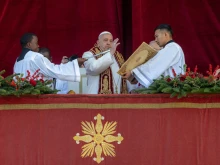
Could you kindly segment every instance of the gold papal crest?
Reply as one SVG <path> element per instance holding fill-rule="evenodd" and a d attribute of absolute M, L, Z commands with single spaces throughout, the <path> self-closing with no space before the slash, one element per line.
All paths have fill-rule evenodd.
<path fill-rule="evenodd" d="M 102 120 L 104 120 L 104 116 L 102 116 L 99 114 L 93 118 L 97 121 L 95 126 L 93 122 L 81 122 L 82 126 L 82 132 L 86 135 L 80 136 L 78 132 L 73 138 L 76 142 L 78 144 L 82 141 L 88 144 L 86 144 L 82 146 L 82 152 L 81 154 L 82 158 L 90 156 L 91 158 L 93 155 L 95 151 L 96 156 L 92 159 L 98 163 L 99 163 L 104 160 L 104 159 L 105 158 L 101 157 L 103 152 L 105 156 L 109 156 L 114 157 L 116 156 L 115 150 L 115 146 L 113 144 L 109 144 L 116 141 L 117 141 L 119 145 L 124 138 L 123 138 L 119 132 L 117 137 L 112 135 L 117 131 L 115 131 L 117 124 L 117 122 L 106 122 L 103 128 Z"/>

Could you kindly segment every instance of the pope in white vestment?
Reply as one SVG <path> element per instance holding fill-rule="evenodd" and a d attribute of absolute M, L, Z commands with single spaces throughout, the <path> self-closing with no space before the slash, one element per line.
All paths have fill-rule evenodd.
<path fill-rule="evenodd" d="M 112 34 L 109 32 L 102 32 L 99 36 L 97 43 L 90 51 L 85 52 L 82 57 L 88 59 L 84 64 L 86 70 L 87 78 L 87 84 L 88 94 L 113 94 L 128 93 L 131 89 L 133 87 L 129 82 L 124 79 L 122 79 L 120 75 L 116 73 L 119 69 L 119 68 L 124 62 L 123 56 L 118 52 L 116 50 L 112 53 L 108 50 L 112 48 L 112 43 L 114 47 L 117 43 L 118 42 L 114 43 L 113 40 Z M 105 50 L 109 51 L 107 53 L 99 54 L 101 53 L 107 51 Z M 100 54 L 99 57 L 95 55 Z"/>

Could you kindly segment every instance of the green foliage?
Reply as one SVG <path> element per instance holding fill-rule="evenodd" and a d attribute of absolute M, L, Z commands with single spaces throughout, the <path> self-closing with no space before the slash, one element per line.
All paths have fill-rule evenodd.
<path fill-rule="evenodd" d="M 162 76 L 160 79 L 154 80 L 154 82 L 147 88 L 143 88 L 135 90 L 136 93 L 145 94 L 162 93 L 166 93 L 171 94 L 170 96 L 171 98 L 175 97 L 180 98 L 185 97 L 188 95 L 186 94 L 195 93 L 220 93 L 220 85 L 219 72 L 216 74 L 217 71 L 219 71 L 218 66 L 216 67 L 215 72 L 212 73 L 212 68 L 211 64 L 209 69 L 210 70 L 211 70 L 206 72 L 210 75 L 206 77 L 205 77 L 201 74 L 197 73 L 197 66 L 194 71 L 194 72 L 190 71 L 189 67 L 187 72 L 183 75 L 175 75 L 175 71 L 173 70 L 175 76 L 176 77 L 172 78 L 168 76 L 166 77 Z"/>
<path fill-rule="evenodd" d="M 22 78 L 22 74 L 15 74 L 8 76 L 5 78 L 1 76 L 5 71 L 4 70 L 0 72 L 0 96 L 4 96 L 13 95 L 17 96 L 26 95 L 31 95 L 50 94 L 56 94 L 58 90 L 54 90 L 50 88 L 52 81 L 50 80 L 43 81 L 43 79 L 38 80 L 35 78 L 29 77 L 31 78 Z"/>

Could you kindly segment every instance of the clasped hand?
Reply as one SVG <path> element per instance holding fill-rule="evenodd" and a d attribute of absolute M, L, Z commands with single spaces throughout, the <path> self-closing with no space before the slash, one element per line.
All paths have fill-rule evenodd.
<path fill-rule="evenodd" d="M 129 80 L 131 84 L 136 84 L 139 82 L 132 76 L 131 71 L 127 71 L 123 74 L 122 78 L 127 79 Z"/>
<path fill-rule="evenodd" d="M 84 62 L 88 60 L 89 59 L 81 58 L 77 58 L 78 64 L 80 68 L 81 66 Z"/>

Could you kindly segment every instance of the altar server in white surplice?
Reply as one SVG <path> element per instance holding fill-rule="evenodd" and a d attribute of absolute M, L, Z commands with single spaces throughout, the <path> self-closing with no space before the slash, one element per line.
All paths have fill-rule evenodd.
<path fill-rule="evenodd" d="M 60 91 L 56 93 L 58 94 L 67 94 L 69 91 L 68 85 L 68 81 L 64 81 L 59 79 L 56 79 L 56 84 L 55 88 L 58 90 Z M 75 56 L 71 56 L 69 59 L 67 56 L 63 56 L 62 60 L 61 61 L 62 64 L 66 64 L 70 61 L 72 61 L 78 58 L 78 57 L 77 55 L 73 55 Z M 81 67 L 80 65 L 79 67 Z"/>
<path fill-rule="evenodd" d="M 32 33 L 27 33 L 22 36 L 22 37 L 20 41 L 22 47 L 22 51 L 20 55 L 16 60 L 14 67 L 14 73 L 22 73 L 24 78 L 25 77 L 27 76 L 27 70 L 29 70 L 31 75 L 33 75 L 36 70 L 40 69 L 39 74 L 40 72 L 43 76 L 53 78 L 57 78 L 62 80 L 73 81 L 80 81 L 80 77 L 79 66 L 80 65 L 86 60 L 84 59 L 75 60 L 66 64 L 55 65 L 41 54 L 37 52 L 39 51 L 38 39 L 36 35 Z"/>
<path fill-rule="evenodd" d="M 59 94 L 67 94 L 68 92 L 68 81 L 59 80 L 59 79 L 52 78 L 51 80 L 53 81 L 53 89 L 55 89 L 60 90 L 56 93 Z M 50 50 L 49 49 L 45 47 L 41 47 L 39 50 L 39 53 L 43 55 L 45 57 L 50 61 L 52 62 L 52 57 L 50 53 Z M 68 58 L 67 56 L 63 56 L 62 60 L 61 61 L 62 64 L 68 63 Z M 47 79 L 49 79 L 48 76 Z"/>
<path fill-rule="evenodd" d="M 88 58 L 88 59 L 84 64 L 85 70 L 86 68 L 87 80 L 88 94 L 125 94 L 129 92 L 132 87 L 132 85 L 124 79 L 122 79 L 120 75 L 116 73 L 124 62 L 124 58 L 123 57 L 116 49 L 119 44 L 117 39 L 116 38 L 113 42 L 113 37 L 111 33 L 106 31 L 104 31 L 98 36 L 98 40 L 94 47 L 90 49 L 90 51 L 85 52 L 82 57 L 84 58 Z"/>
<path fill-rule="evenodd" d="M 184 69 L 185 59 L 184 54 L 182 49 L 178 44 L 174 42 L 172 38 L 173 32 L 171 26 L 167 24 L 162 24 L 155 28 L 155 40 L 161 48 L 162 47 L 163 47 L 154 57 L 145 63 L 139 66 L 131 71 L 127 72 L 124 76 L 124 78 L 129 78 L 133 75 L 138 82 L 142 85 L 147 88 L 148 87 L 152 84 L 154 79 L 158 79 L 161 75 L 167 76 L 174 77 L 172 70 L 173 68 L 178 76 L 178 74 L 184 74 Z"/>

